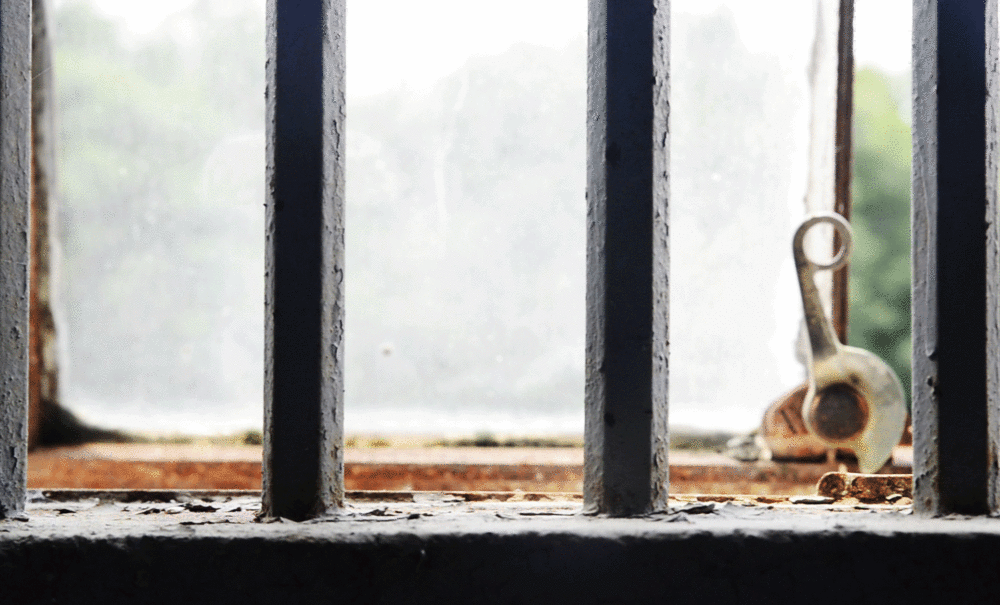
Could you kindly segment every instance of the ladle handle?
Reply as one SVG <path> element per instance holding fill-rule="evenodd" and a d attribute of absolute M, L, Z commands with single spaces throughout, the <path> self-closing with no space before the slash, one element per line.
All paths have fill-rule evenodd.
<path fill-rule="evenodd" d="M 836 213 L 822 213 L 813 215 L 806 219 L 798 229 L 793 239 L 793 251 L 803 304 L 813 363 L 823 360 L 837 353 L 841 345 L 836 336 L 832 326 L 823 309 L 814 279 L 816 272 L 823 270 L 835 270 L 846 264 L 850 256 L 853 238 L 852 229 L 845 219 Z M 809 229 L 820 223 L 831 223 L 840 234 L 842 244 L 836 256 L 827 264 L 821 264 L 811 261 L 806 254 L 804 247 L 804 238 Z"/>

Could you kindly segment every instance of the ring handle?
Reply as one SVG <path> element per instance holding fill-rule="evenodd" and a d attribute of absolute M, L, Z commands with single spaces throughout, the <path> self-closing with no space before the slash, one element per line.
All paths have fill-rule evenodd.
<path fill-rule="evenodd" d="M 793 239 L 793 250 L 797 260 L 808 264 L 813 271 L 826 270 L 836 270 L 847 264 L 852 250 L 853 240 L 853 232 L 851 226 L 839 213 L 817 213 L 807 218 L 798 228 Z M 835 257 L 828 263 L 818 263 L 807 257 L 804 247 L 804 239 L 807 232 L 814 226 L 821 223 L 827 223 L 832 224 L 841 237 L 841 245 Z"/>

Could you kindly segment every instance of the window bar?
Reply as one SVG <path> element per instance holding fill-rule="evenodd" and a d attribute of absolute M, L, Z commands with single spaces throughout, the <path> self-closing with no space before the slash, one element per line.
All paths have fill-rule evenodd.
<path fill-rule="evenodd" d="M 618 517 L 667 509 L 668 487 L 667 389 L 668 385 L 668 263 L 669 78 L 669 0 L 589 0 L 587 133 L 588 141 L 587 314 L 584 495 L 586 512 Z"/>
<path fill-rule="evenodd" d="M 997 508 L 998 367 L 998 272 L 996 120 L 997 0 L 974 2 L 966 0 L 915 0 L 913 18 L 913 89 L 914 93 L 912 195 L 914 506 L 922 515 L 985 514 Z"/>
<path fill-rule="evenodd" d="M 0 148 L 0 263 L 0 275 L 0 371 L 3 377 L 3 388 L 0 394 L 0 519 L 23 515 L 26 497 L 27 459 L 28 323 L 29 218 L 30 140 L 31 0 L 3 0 L 0 4 Z"/>
<path fill-rule="evenodd" d="M 263 515 L 299 520 L 331 512 L 343 505 L 343 325 L 345 146 L 345 0 L 267 0 L 266 130 L 267 134 L 264 455 L 263 466 Z"/>

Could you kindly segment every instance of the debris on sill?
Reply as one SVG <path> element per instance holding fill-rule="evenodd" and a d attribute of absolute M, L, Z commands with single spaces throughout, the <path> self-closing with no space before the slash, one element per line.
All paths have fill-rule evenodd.
<path fill-rule="evenodd" d="M 881 503 L 903 505 L 912 503 L 912 474 L 865 474 L 841 472 L 831 472 L 824 475 L 820 480 L 817 486 L 817 494 L 836 500 L 851 498 L 864 503 Z"/>

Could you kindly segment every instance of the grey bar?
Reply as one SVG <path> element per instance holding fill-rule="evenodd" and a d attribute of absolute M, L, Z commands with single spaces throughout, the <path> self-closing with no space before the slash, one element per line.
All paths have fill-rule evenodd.
<path fill-rule="evenodd" d="M 588 44 L 588 203 L 586 389 L 584 495 L 586 512 L 624 517 L 666 509 L 668 489 L 667 389 L 668 385 L 668 312 L 669 30 L 669 0 L 590 0 Z"/>
<path fill-rule="evenodd" d="M 997 439 L 997 253 L 996 154 L 995 77 L 990 72 L 996 69 L 996 0 L 973 2 L 966 0 L 915 0 L 913 42 L 914 94 L 912 194 L 914 506 L 920 514 L 986 514 L 996 507 Z"/>
<path fill-rule="evenodd" d="M 1000 456 L 1000 365 L 1000 234 L 997 229 L 1000 218 L 1000 201 L 998 197 L 998 182 L 1000 171 L 998 120 L 1000 120 L 1000 80 L 996 68 L 986 68 L 987 99 L 986 120 L 987 143 L 986 148 L 987 255 L 987 297 L 986 302 L 987 324 L 987 375 L 988 457 L 993 463 L 988 466 L 987 475 L 989 508 L 992 513 L 1000 510 L 1000 471 L 996 462 Z M 998 0 L 986 0 L 986 66 L 1000 65 L 1000 31 L 998 27 Z"/>
<path fill-rule="evenodd" d="M 0 390 L 0 519 L 23 515 L 25 503 L 27 476 L 27 454 L 28 322 L 29 220 L 31 69 L 31 0 L 3 0 L 0 4 L 0 130 L 0 376 L 3 384 Z"/>
<path fill-rule="evenodd" d="M 264 461 L 263 470 L 263 515 L 300 520 L 332 512 L 343 505 L 343 329 L 345 145 L 345 0 L 267 0 L 267 132 Z"/>

